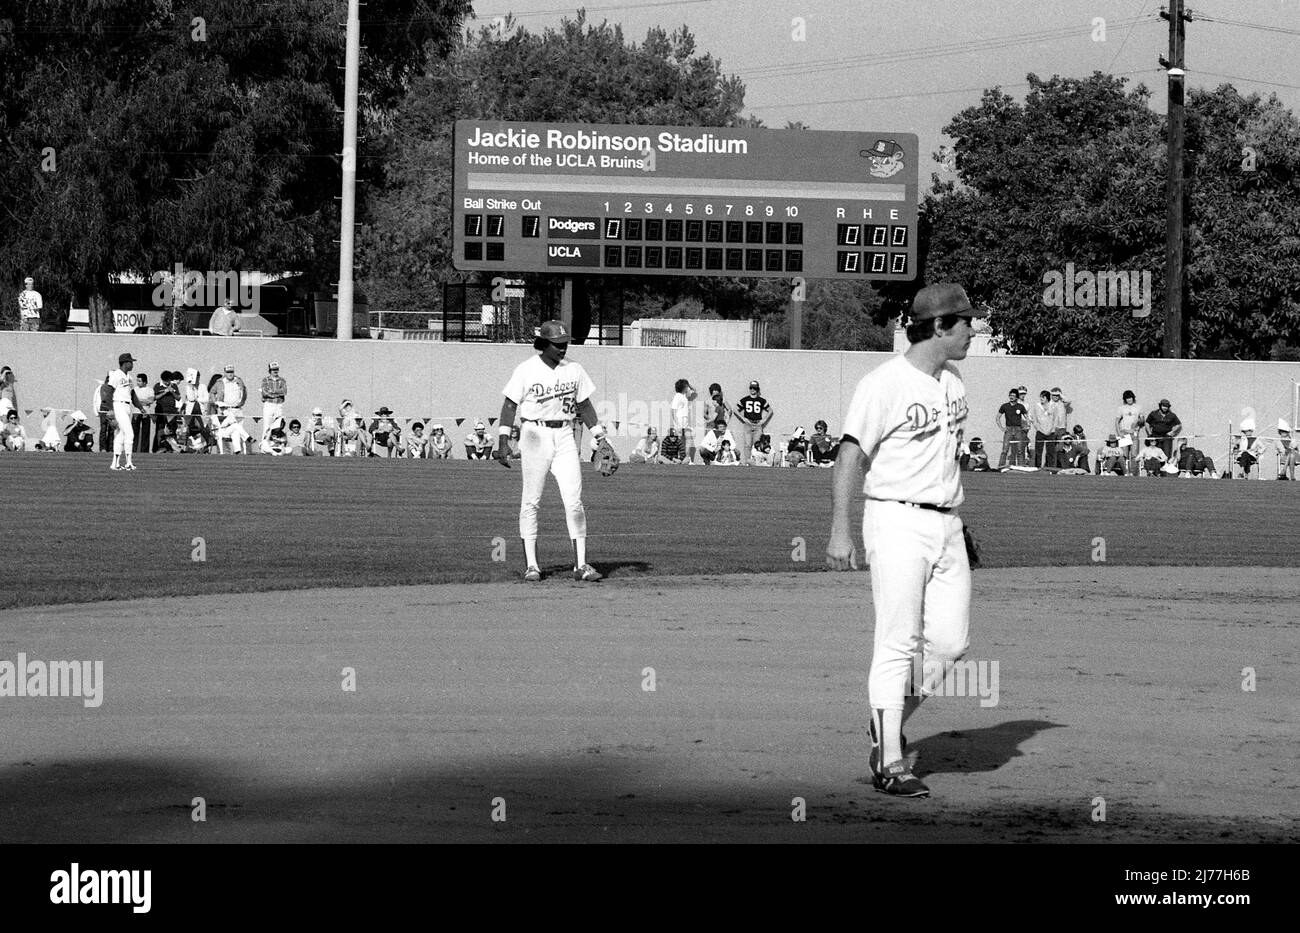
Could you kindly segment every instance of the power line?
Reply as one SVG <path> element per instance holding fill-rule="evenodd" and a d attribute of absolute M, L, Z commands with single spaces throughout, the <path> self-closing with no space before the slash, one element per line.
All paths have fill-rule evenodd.
<path fill-rule="evenodd" d="M 1197 13 L 1195 19 L 1199 22 L 1206 22 L 1252 29 L 1286 35 L 1300 36 L 1300 29 L 1291 29 L 1283 27 L 1215 17 Z"/>

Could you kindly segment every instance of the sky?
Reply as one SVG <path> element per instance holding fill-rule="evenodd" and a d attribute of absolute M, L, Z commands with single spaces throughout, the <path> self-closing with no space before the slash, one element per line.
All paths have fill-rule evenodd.
<path fill-rule="evenodd" d="M 622 24 L 625 40 L 641 42 L 649 28 L 689 26 L 699 50 L 720 60 L 724 73 L 738 75 L 747 87 L 745 112 L 776 128 L 797 120 L 813 129 L 912 132 L 920 136 L 922 190 L 932 172 L 948 178 L 942 166 L 928 158 L 949 140 L 941 131 L 956 113 L 979 102 L 983 90 L 996 86 L 1021 100 L 1027 88 L 1026 75 L 1085 77 L 1096 71 L 1128 77 L 1130 87 L 1143 82 L 1152 92 L 1152 108 L 1165 112 L 1167 79 L 1157 57 L 1168 53 L 1169 24 L 1158 15 L 1167 5 L 1157 0 L 602 0 L 586 7 L 588 21 Z M 1274 94 L 1294 113 L 1300 108 L 1300 0 L 1189 0 L 1184 56 L 1188 87 L 1213 88 L 1228 82 L 1242 93 Z M 474 10 L 481 24 L 510 12 L 523 28 L 536 33 L 577 12 L 558 0 L 478 0 Z"/>

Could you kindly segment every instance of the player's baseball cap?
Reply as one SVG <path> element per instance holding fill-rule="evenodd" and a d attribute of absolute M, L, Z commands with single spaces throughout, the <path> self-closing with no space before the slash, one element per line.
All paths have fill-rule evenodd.
<path fill-rule="evenodd" d="M 535 331 L 535 336 L 546 340 L 552 343 L 568 343 L 571 339 L 562 322 L 557 320 L 550 320 L 541 324 Z"/>
<path fill-rule="evenodd" d="M 130 353 L 121 353 L 118 358 L 119 365 L 123 364 L 127 362 L 135 362 L 135 360 Z"/>
<path fill-rule="evenodd" d="M 280 369 L 280 364 L 276 361 L 272 361 L 268 363 L 268 371 L 274 371 Z"/>
<path fill-rule="evenodd" d="M 954 314 L 970 318 L 982 316 L 970 302 L 963 287 L 954 283 L 939 283 L 922 288 L 913 299 L 911 321 L 917 322 L 940 318 L 946 315 Z"/>

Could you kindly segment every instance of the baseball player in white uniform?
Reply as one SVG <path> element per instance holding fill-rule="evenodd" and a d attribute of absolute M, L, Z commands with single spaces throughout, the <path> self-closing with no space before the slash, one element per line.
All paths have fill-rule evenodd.
<path fill-rule="evenodd" d="M 511 430 L 517 413 L 521 422 L 519 445 L 521 450 L 522 494 L 519 525 L 527 564 L 524 579 L 529 582 L 541 581 L 537 552 L 537 518 L 540 501 L 548 472 L 555 476 L 566 511 L 566 518 L 575 558 L 573 573 L 576 581 L 595 582 L 603 577 L 586 561 L 586 515 L 581 499 L 582 482 L 574 422 L 579 417 L 597 440 L 605 436 L 590 399 L 595 387 L 582 365 L 565 359 L 570 338 L 562 323 L 554 320 L 543 323 L 535 332 L 534 349 L 541 352 L 516 367 L 503 390 L 504 398 L 498 428 L 499 441 L 493 457 L 504 466 L 509 467 Z"/>
<path fill-rule="evenodd" d="M 135 403 L 135 382 L 129 375 L 133 368 L 134 360 L 130 353 L 119 354 L 119 368 L 109 373 L 109 382 L 113 395 L 113 413 L 117 428 L 113 441 L 113 459 L 109 469 L 131 471 L 135 470 L 132 460 L 134 441 L 132 422 L 133 409 L 137 407 Z M 120 462 L 124 453 L 125 463 Z"/>
<path fill-rule="evenodd" d="M 833 473 L 834 507 L 827 562 L 835 571 L 856 567 L 850 508 L 860 483 L 866 497 L 863 513 L 864 555 L 870 564 L 875 621 L 873 654 L 868 686 L 872 714 L 870 765 L 874 787 L 885 794 L 908 797 L 929 796 L 929 788 L 914 776 L 904 753 L 903 725 L 925 697 L 937 693 L 951 667 L 968 649 L 971 572 L 961 519 L 956 511 L 964 499 L 958 460 L 967 416 L 966 390 L 953 361 L 965 359 L 973 332 L 970 319 L 977 315 L 960 285 L 936 284 L 920 290 L 913 301 L 908 350 L 869 373 L 859 382 L 845 418 L 844 433 Z"/>

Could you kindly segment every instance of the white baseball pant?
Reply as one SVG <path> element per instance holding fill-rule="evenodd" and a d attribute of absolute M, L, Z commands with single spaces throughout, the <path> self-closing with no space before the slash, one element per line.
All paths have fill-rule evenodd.
<path fill-rule="evenodd" d="M 270 433 L 275 424 L 276 420 L 283 417 L 283 402 L 264 401 L 263 405 L 262 428 L 261 442 L 263 452 L 269 452 L 269 439 Z"/>
<path fill-rule="evenodd" d="M 552 428 L 532 422 L 522 422 L 520 439 L 522 482 L 522 493 L 519 524 L 521 539 L 536 539 L 538 532 L 538 511 L 548 472 L 555 476 L 565 508 L 570 539 L 585 538 L 587 534 L 585 510 L 581 500 L 582 484 L 579 453 L 572 426 L 566 422 L 562 427 Z"/>
<path fill-rule="evenodd" d="M 954 512 L 944 513 L 893 502 L 868 499 L 864 507 L 863 530 L 865 554 L 870 566 L 875 617 L 873 653 L 868 685 L 871 708 L 904 710 L 904 699 L 910 687 L 922 696 L 938 694 L 944 678 L 968 648 L 972 578 L 964 540 L 962 519 Z M 913 684 L 913 672 L 923 672 L 923 683 Z"/>
<path fill-rule="evenodd" d="M 129 458 L 133 450 L 134 440 L 132 421 L 133 407 L 129 401 L 114 401 L 113 406 L 114 417 L 117 428 L 113 441 L 114 455 L 124 454 Z"/>

